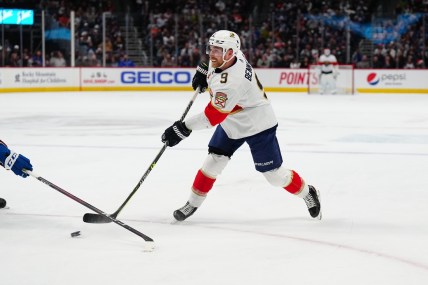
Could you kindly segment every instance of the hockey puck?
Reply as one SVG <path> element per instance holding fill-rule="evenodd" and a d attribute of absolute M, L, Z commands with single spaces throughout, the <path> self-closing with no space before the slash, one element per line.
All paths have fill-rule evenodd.
<path fill-rule="evenodd" d="M 81 235 L 80 231 L 76 231 L 76 232 L 71 233 L 71 237 L 77 237 Z"/>
<path fill-rule="evenodd" d="M 1 198 L 0 199 L 0 208 L 5 208 L 7 203 L 5 199 Z"/>

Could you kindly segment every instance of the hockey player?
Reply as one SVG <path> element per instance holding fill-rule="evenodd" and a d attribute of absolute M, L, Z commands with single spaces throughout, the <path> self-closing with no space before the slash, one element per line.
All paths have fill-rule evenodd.
<path fill-rule="evenodd" d="M 336 79 L 339 74 L 337 64 L 337 60 L 335 56 L 331 53 L 329 48 L 324 49 L 324 53 L 320 56 L 319 60 L 320 70 L 320 94 L 327 94 L 330 92 L 335 95 L 337 91 L 336 88 Z"/>
<path fill-rule="evenodd" d="M 11 170 L 17 175 L 25 178 L 29 175 L 22 171 L 23 169 L 32 170 L 33 168 L 31 164 L 29 159 L 24 156 L 17 153 L 9 149 L 4 142 L 0 140 L 0 163 L 6 170 Z M 6 205 L 6 200 L 0 198 L 0 208 L 4 208 Z"/>
<path fill-rule="evenodd" d="M 209 86 L 211 99 L 204 111 L 182 122 L 178 121 L 164 131 L 161 141 L 172 147 L 190 135 L 192 131 L 209 128 L 217 126 L 208 146 L 208 155 L 200 170 L 196 174 L 188 201 L 184 206 L 173 213 L 176 220 L 183 221 L 193 214 L 201 205 L 212 188 L 218 176 L 226 166 L 236 150 L 245 142 L 249 145 L 256 170 L 262 173 L 270 184 L 283 188 L 290 193 L 302 198 L 306 202 L 310 215 L 314 218 L 321 218 L 321 207 L 318 196 L 318 192 L 313 186 L 307 185 L 303 179 L 293 170 L 289 170 L 282 165 L 282 157 L 276 135 L 278 123 L 270 103 L 252 66 L 248 63 L 240 49 L 240 39 L 236 33 L 225 30 L 216 31 L 210 38 L 207 52 L 210 60 L 209 65 L 200 63 L 192 82 L 193 90 L 199 87 L 202 92 Z"/>

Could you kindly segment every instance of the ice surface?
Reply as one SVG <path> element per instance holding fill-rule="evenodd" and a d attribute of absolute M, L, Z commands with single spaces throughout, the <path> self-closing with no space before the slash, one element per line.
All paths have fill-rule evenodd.
<path fill-rule="evenodd" d="M 310 219 L 303 201 L 280 189 L 270 186 L 254 168 L 248 147 L 244 146 L 234 156 L 202 206 L 189 220 L 179 224 L 171 224 L 173 211 L 186 203 L 194 176 L 206 157 L 208 141 L 213 130 L 195 132 L 175 148 L 168 148 L 136 194 L 117 218 L 154 239 L 157 247 L 153 252 L 144 252 L 144 240 L 113 223 L 97 225 L 82 223 L 83 214 L 90 210 L 33 178 L 22 179 L 0 168 L 0 196 L 6 199 L 11 209 L 0 211 L 0 285 L 49 284 L 327 284 L 428 284 L 428 96 L 406 94 L 394 95 L 319 96 L 313 95 L 270 93 L 270 97 L 279 121 L 278 136 L 286 166 L 299 172 L 302 177 L 321 191 L 323 221 Z M 150 92 L 69 93 L 48 93 L 0 94 L 0 137 L 12 148 L 30 158 L 36 173 L 108 213 L 114 212 L 131 192 L 162 146 L 160 136 L 165 128 L 180 117 L 193 92 Z M 207 94 L 201 94 L 188 115 L 195 114 L 203 109 L 209 99 Z M 70 233 L 81 230 L 81 237 L 71 238 Z"/>

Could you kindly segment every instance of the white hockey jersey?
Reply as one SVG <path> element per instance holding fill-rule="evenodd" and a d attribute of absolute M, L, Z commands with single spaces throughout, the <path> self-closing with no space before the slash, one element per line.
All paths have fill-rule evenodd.
<path fill-rule="evenodd" d="M 211 127 L 220 123 L 229 138 L 236 139 L 250 136 L 271 128 L 277 124 L 277 120 L 271 105 L 264 92 L 263 87 L 258 80 L 254 70 L 245 58 L 242 52 L 238 52 L 236 63 L 224 70 L 216 69 L 210 66 L 208 71 L 207 80 L 210 90 L 211 100 L 204 112 L 184 121 L 187 127 L 193 130 Z"/>
<path fill-rule="evenodd" d="M 337 61 L 336 57 L 332 54 L 327 55 L 323 54 L 320 57 L 319 62 L 321 70 L 321 72 L 332 73 L 337 71 Z"/>

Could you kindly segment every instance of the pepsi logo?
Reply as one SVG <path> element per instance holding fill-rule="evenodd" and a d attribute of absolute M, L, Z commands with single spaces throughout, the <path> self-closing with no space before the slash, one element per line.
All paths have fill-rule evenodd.
<path fill-rule="evenodd" d="M 370 73 L 367 77 L 367 82 L 371 85 L 377 85 L 379 83 L 380 79 L 380 77 L 376 74 L 378 73 Z"/>

